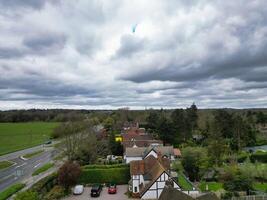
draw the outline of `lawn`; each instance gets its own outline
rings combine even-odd
[[[50,136],[53,130],[58,124],[59,123],[49,122],[29,122],[25,123],[0,123],[0,155],[3,155],[9,153],[38,145],[44,143]]]
[[[39,168],[35,171],[34,171],[32,175],[34,176],[39,175],[39,174],[44,172],[53,167],[55,165],[52,163],[48,163]]]
[[[199,186],[200,190],[202,191],[206,191],[206,185],[208,185],[208,191],[214,191],[214,192],[219,190],[222,189],[223,189],[223,184],[218,182],[201,182]]]
[[[180,186],[181,186],[183,190],[192,190],[193,188],[192,184],[188,181],[184,175],[179,172],[178,175],[178,182]]]
[[[15,163],[8,161],[0,161],[0,170],[7,168],[13,165]]]
[[[253,186],[254,189],[259,191],[266,192],[267,192],[267,183],[254,183]]]

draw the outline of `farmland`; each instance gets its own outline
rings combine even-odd
[[[41,144],[49,138],[53,130],[58,124],[59,123],[49,122],[28,122],[26,123],[0,123],[0,155],[1,155],[13,152],[19,150],[35,146]]]

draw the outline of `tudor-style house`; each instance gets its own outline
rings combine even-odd
[[[174,149],[173,146],[164,146],[160,144],[153,144],[148,147],[139,147],[135,146],[130,148],[127,148],[125,149],[124,158],[126,162],[126,163],[130,163],[132,161],[138,160],[142,160],[152,155],[156,158],[158,158],[158,154],[159,152],[163,155],[162,156],[171,160],[174,160],[175,158],[180,156],[180,152],[178,149]]]
[[[152,154],[142,160],[132,161],[130,163],[130,169],[131,179],[129,182],[129,189],[132,193],[134,197],[139,197],[142,199],[158,199],[162,192],[165,186],[166,181],[171,180],[173,181],[173,187],[178,190],[182,190],[178,183],[176,178],[172,177],[170,171],[170,160],[159,153],[156,159]],[[188,192],[187,190],[182,192]],[[198,191],[193,191],[196,192]]]

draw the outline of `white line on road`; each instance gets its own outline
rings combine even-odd
[[[16,169],[23,166],[27,164],[28,163],[23,163],[23,164],[15,167],[15,169]]]
[[[38,163],[38,164],[34,166],[34,168],[38,167],[41,163]]]

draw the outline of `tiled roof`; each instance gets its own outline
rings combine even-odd
[[[174,155],[173,146],[156,146],[152,147],[151,146],[147,147],[138,147],[126,148],[125,153],[126,156],[129,157],[144,157],[153,149],[158,153],[159,151],[162,155],[162,156],[166,155],[167,156]]]
[[[181,153],[180,149],[176,148],[174,148],[174,154],[175,156],[179,156],[180,158],[181,154]]]
[[[192,197],[170,186],[166,186],[163,190],[159,198],[159,200],[195,200]]]

